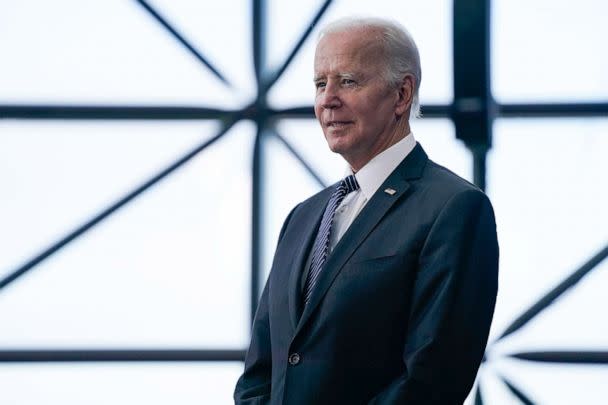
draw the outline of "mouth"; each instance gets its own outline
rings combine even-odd
[[[330,121],[327,121],[325,125],[329,128],[339,129],[344,127],[350,124],[352,124],[352,121],[345,121],[334,120]]]

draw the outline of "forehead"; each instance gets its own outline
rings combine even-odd
[[[383,50],[378,33],[369,29],[354,29],[349,31],[328,33],[323,36],[317,45],[314,64],[315,76],[322,75],[344,70],[344,71],[379,67],[383,60]]]

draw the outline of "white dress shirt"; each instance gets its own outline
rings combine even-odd
[[[359,190],[349,193],[337,208],[330,235],[329,253],[333,250],[339,241],[357,216],[376,191],[407,155],[414,149],[416,142],[411,131],[406,137],[377,155],[358,171],[354,174],[360,186]],[[353,174],[352,169],[348,167],[344,177]]]
[[[377,155],[356,173],[354,174],[360,187],[359,190],[349,193],[343,200],[336,210],[331,230],[328,254],[332,252],[334,248],[360,212],[369,200],[381,185],[396,168],[405,157],[414,149],[416,142],[411,131],[405,138],[390,147]],[[301,281],[303,288],[312,259],[312,248],[308,256]],[[344,177],[353,174],[352,169],[348,166]]]

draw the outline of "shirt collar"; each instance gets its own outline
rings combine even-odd
[[[361,191],[368,201],[381,185],[396,168],[399,164],[414,148],[416,144],[413,134],[411,132],[401,140],[387,149],[378,154],[357,172],[355,176],[360,186]],[[347,166],[347,175],[353,174],[351,168]]]

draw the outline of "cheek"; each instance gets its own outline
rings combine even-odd
[[[315,117],[319,120],[320,120],[321,114],[321,108],[318,103],[317,99],[315,99],[314,107],[314,111]]]
[[[357,118],[357,122],[358,126],[363,127],[369,127],[371,124],[373,127],[374,117],[375,112],[370,112],[369,109],[361,109],[358,111]],[[372,110],[379,107],[380,106],[373,106],[375,107],[370,107]]]
[[[364,122],[366,126],[377,126],[387,122],[394,115],[394,111],[391,108],[390,103],[387,103],[386,100],[378,100],[378,102],[368,105],[361,109],[360,117],[362,122]]]

